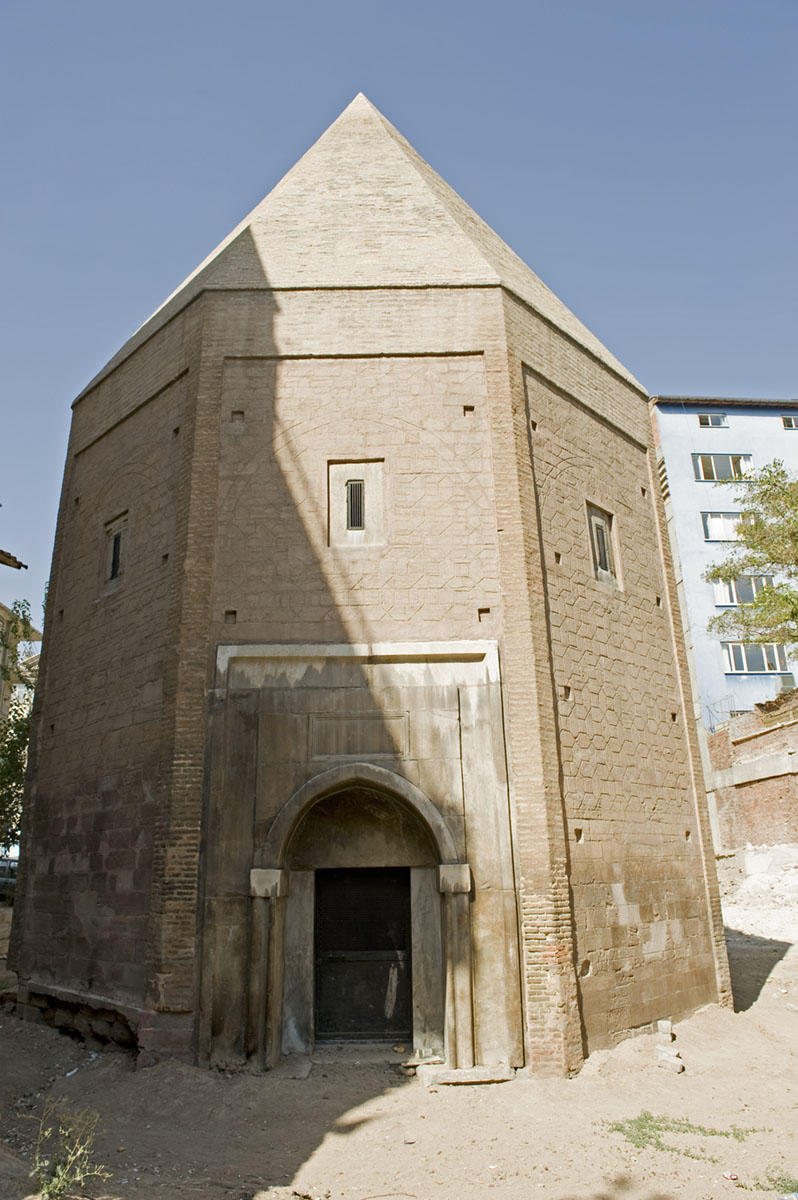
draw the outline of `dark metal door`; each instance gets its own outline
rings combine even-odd
[[[410,873],[408,868],[316,870],[315,877],[315,1026],[317,1039],[410,1039],[412,1027],[410,894]]]

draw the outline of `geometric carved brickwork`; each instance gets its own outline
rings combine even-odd
[[[373,1029],[374,1013],[410,1037],[418,1058],[442,1054],[454,1070],[483,1064],[574,1072],[588,1050],[730,994],[673,572],[652,471],[647,395],[638,382],[360,96],[250,215],[130,340],[75,401],[54,554],[31,748],[31,768],[12,944],[22,1014],[137,1043],[144,1063],[172,1053],[201,1062],[265,1069],[344,1022],[342,1036]],[[380,896],[364,925],[352,897]]]

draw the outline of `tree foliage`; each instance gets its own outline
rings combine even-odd
[[[735,640],[758,643],[798,644],[798,483],[798,479],[777,458],[738,483],[735,501],[740,507],[740,520],[736,527],[737,541],[723,560],[712,565],[704,575],[706,580],[729,582],[744,576],[773,577],[773,582],[759,590],[751,602],[727,610],[711,619],[707,628]]]
[[[35,678],[25,662],[32,650],[31,641],[32,629],[29,604],[25,601],[15,601],[0,635],[0,695],[8,683],[14,687],[6,716],[0,719],[0,849],[7,850],[18,842],[19,830],[30,729],[30,718]]]
[[[7,851],[19,841],[21,813],[30,729],[30,718],[32,703],[32,691],[17,692],[12,696],[7,716],[0,721],[0,849]]]

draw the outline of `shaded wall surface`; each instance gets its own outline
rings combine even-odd
[[[197,329],[196,315],[188,313],[146,346],[76,410],[72,425],[48,599],[48,637],[43,652],[31,747],[31,782],[27,802],[19,912],[15,925],[16,967],[23,977],[136,1005],[144,1001],[148,958],[156,812],[162,800],[163,719],[173,665],[173,607],[180,580],[182,523],[181,480],[191,442],[190,362]],[[124,544],[119,577],[109,579],[109,526],[124,525]]]
[[[539,640],[549,647],[552,792],[558,794],[563,831],[562,853],[568,878],[583,1037],[587,1048],[609,1044],[656,1019],[661,1012],[685,1013],[710,1000],[729,997],[719,898],[706,814],[698,749],[689,712],[688,679],[669,560],[663,552],[663,522],[652,483],[650,431],[646,404],[640,393],[548,329],[518,301],[507,301],[508,340],[515,359],[516,406],[523,406],[531,472],[522,508],[538,543],[526,553],[540,556]],[[615,579],[598,579],[591,552],[587,506],[611,513]]]
[[[753,711],[730,721],[707,736],[718,819],[720,849],[727,851],[749,844],[759,845],[798,841],[798,691],[792,690],[772,700],[755,705]]]

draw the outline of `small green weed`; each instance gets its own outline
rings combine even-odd
[[[106,1181],[111,1174],[93,1161],[92,1155],[99,1114],[89,1109],[76,1109],[67,1100],[47,1097],[40,1118],[34,1154],[33,1174],[41,1192],[42,1200],[59,1200],[76,1194],[76,1190],[91,1180]]]
[[[683,1118],[674,1118],[666,1116],[656,1116],[644,1110],[638,1117],[606,1124],[611,1132],[620,1132],[631,1144],[640,1149],[648,1147],[667,1152],[680,1154],[689,1158],[714,1160],[709,1156],[698,1151],[665,1143],[662,1135],[666,1133],[681,1134],[703,1137],[713,1137],[732,1138],[740,1143],[751,1133],[758,1130],[732,1126],[728,1129],[717,1129],[696,1125]]]
[[[756,1183],[761,1190],[773,1190],[782,1193],[788,1193],[798,1192],[798,1177],[788,1174],[780,1168],[771,1167],[765,1171],[766,1182],[762,1182],[761,1178],[757,1178]]]

